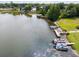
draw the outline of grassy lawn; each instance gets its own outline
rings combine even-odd
[[[11,9],[13,10],[0,10],[0,13],[3,14],[7,13],[15,15],[19,15],[21,13],[17,10]]]
[[[77,18],[75,19],[64,19],[60,20],[56,23],[60,24],[58,25],[62,27],[60,28],[62,28],[69,31],[71,30],[75,30],[77,25],[78,27],[79,25],[79,19]]]
[[[75,44],[71,47],[76,50],[79,55],[79,33],[71,33],[71,34],[67,36],[69,42],[74,42]]]
[[[66,30],[69,31],[75,30],[78,25],[79,27],[79,18],[75,18],[71,19],[62,19],[56,22],[58,23],[58,24],[61,28]],[[77,52],[78,54],[79,52],[79,32],[75,32],[77,33],[70,33],[67,37],[69,42],[73,42],[76,43],[72,46]]]

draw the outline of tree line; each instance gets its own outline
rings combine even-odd
[[[39,6],[39,10],[37,9],[39,12],[39,14],[43,14],[41,15],[46,16],[49,17],[47,18],[53,21],[55,21],[61,18],[66,18],[79,17],[79,4],[75,4],[71,3],[69,4],[60,3],[56,4],[52,4],[44,5],[43,6],[41,9]]]
[[[10,3],[6,3],[4,4],[0,3],[0,8],[10,8],[17,9],[18,8],[22,11],[24,11],[24,13],[27,13],[31,11],[33,9],[31,8],[36,8],[36,13],[41,14],[44,16],[49,17],[47,18],[53,21],[55,21],[61,18],[66,18],[79,17],[79,4],[72,4],[74,3],[66,4],[62,3],[48,4],[32,4],[28,3],[27,5],[27,3],[23,4],[19,4],[21,3],[17,4],[12,2]]]

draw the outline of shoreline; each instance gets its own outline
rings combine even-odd
[[[49,20],[43,16],[38,16],[38,18],[40,18],[45,19],[49,26],[53,25],[52,23],[54,23],[55,26],[59,27],[63,33],[63,31],[62,28],[55,22],[50,21],[51,23],[51,25],[49,24]],[[79,54],[73,49],[72,49],[71,45],[70,47],[71,49],[74,54],[78,57],[79,57]],[[68,44],[69,42],[67,38],[67,35],[65,35],[65,40]],[[54,32],[56,31],[53,31],[56,36],[57,37],[56,33]]]
[[[70,46],[73,53],[78,57],[79,57],[79,54],[75,51],[77,50],[75,50]],[[66,42],[70,43],[69,42],[67,38],[67,35],[65,35]],[[54,24],[57,26],[62,30],[63,31],[61,28],[62,27],[59,27],[59,26],[56,22]]]

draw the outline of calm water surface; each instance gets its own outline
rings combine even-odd
[[[45,20],[39,19],[35,16],[37,15],[33,15],[32,17],[28,17],[24,15],[12,16],[14,15],[8,14],[0,14],[0,56],[21,56],[25,57],[24,56],[28,57],[31,56],[29,57],[34,56],[52,56],[53,54],[53,52],[50,52],[49,47],[50,49],[50,43],[54,38],[55,40],[55,36],[54,33],[51,32],[49,28],[47,22],[46,24]]]

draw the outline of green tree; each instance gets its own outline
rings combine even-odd
[[[41,13],[44,17],[46,14],[46,10],[44,9],[40,9],[39,12],[40,15]]]
[[[17,8],[18,6],[18,4],[11,2],[10,1],[9,7],[13,8]]]
[[[76,7],[77,16],[79,16],[79,4],[76,4],[75,8]]]
[[[52,4],[49,10],[48,9],[47,15],[48,19],[51,19],[49,20],[55,21],[59,18],[60,14],[60,9],[58,5],[56,4],[53,5]]]
[[[32,5],[28,4],[27,6],[26,4],[24,8],[25,12],[27,12],[31,11],[32,7]]]
[[[41,5],[39,4],[35,4],[36,8],[36,11],[39,11],[41,7]]]
[[[3,8],[3,4],[0,3],[0,8]]]
[[[75,5],[73,4],[68,4],[64,10],[62,11],[61,16],[62,18],[66,18],[75,17],[77,15],[77,11]]]
[[[65,4],[64,3],[60,3],[58,4],[60,8],[60,9],[64,9],[65,7],[64,8]]]

